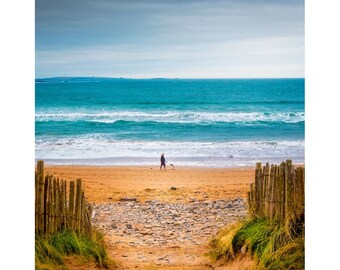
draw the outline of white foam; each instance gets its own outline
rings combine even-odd
[[[228,162],[234,166],[253,165],[254,161],[261,159],[266,161],[292,158],[296,161],[304,161],[304,140],[284,141],[243,141],[221,142],[179,142],[161,141],[157,142],[153,141],[114,141],[106,139],[98,135],[97,137],[81,137],[70,139],[62,138],[58,139],[42,138],[36,140],[36,159],[54,160],[59,163],[63,160],[67,163],[71,161],[77,163],[81,164],[86,160],[90,160],[95,164],[123,164],[146,165],[158,161],[160,154],[164,152],[168,160],[172,160],[176,163],[182,165],[195,165],[219,166]]]
[[[36,112],[35,121],[83,121],[109,123],[113,123],[119,121],[131,121],[140,122],[149,121],[169,123],[185,123],[216,122],[239,122],[248,123],[260,121],[275,122],[296,123],[305,121],[305,116],[304,112],[273,112],[269,113],[261,112],[206,112],[184,111],[166,111],[168,112],[151,111],[147,112],[143,111],[105,111],[83,112],[60,112],[56,111],[47,113],[41,112]]]

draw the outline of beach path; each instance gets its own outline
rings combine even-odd
[[[242,267],[234,266],[225,267],[212,262],[206,254],[209,250],[208,244],[213,235],[221,228],[246,216],[246,191],[253,176],[253,168],[226,169],[212,168],[177,168],[173,170],[159,171],[158,167],[120,167],[46,166],[46,172],[60,178],[69,180],[79,178],[83,180],[87,200],[95,204],[93,224],[104,233],[109,253],[114,260],[118,262],[122,269],[195,269],[199,270],[212,269],[244,269],[251,261],[241,262]]]

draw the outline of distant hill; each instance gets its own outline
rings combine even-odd
[[[76,83],[83,82],[99,82],[103,81],[122,80],[130,80],[127,78],[117,78],[99,77],[54,77],[50,78],[39,78],[35,79],[35,82],[38,83],[67,83],[78,82]]]

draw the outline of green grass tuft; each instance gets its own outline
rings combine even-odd
[[[54,267],[58,266],[58,269],[67,269],[62,258],[69,255],[78,255],[87,260],[93,260],[99,268],[107,268],[114,263],[108,259],[102,234],[97,231],[94,232],[91,238],[81,235],[79,235],[71,231],[63,231],[50,236],[51,237],[36,236],[35,243],[35,253],[36,269],[57,269]]]
[[[300,228],[294,227],[294,231],[287,231],[287,226],[278,222],[274,222],[267,219],[253,219],[244,221],[222,230],[211,242],[212,249],[211,256],[216,259],[223,257],[230,259],[235,258],[241,251],[250,253],[254,258],[257,264],[256,269],[304,269],[304,227]],[[302,222],[300,226],[305,226]]]

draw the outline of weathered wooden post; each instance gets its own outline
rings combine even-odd
[[[279,206],[278,217],[280,220],[284,219],[285,213],[285,163],[283,162],[282,161],[279,167],[278,189],[278,204]]]
[[[56,204],[55,209],[56,207],[56,230],[58,233],[61,229],[61,206],[60,208],[61,194],[60,183],[59,178],[57,178],[56,187]]]
[[[249,207],[251,210],[251,214],[254,215],[255,213],[254,214],[255,200],[255,184],[256,183],[252,182],[250,184],[250,207]]]
[[[249,207],[251,215],[254,216],[255,214],[255,196],[256,198],[255,193],[255,184],[256,183],[252,182],[250,184],[250,203]]]
[[[264,216],[269,217],[269,172],[270,168],[269,163],[266,163],[266,165],[264,171],[264,206],[263,210],[264,208],[263,214],[264,212]]]
[[[93,207],[92,205],[88,205],[87,209],[87,213],[88,229],[88,235],[91,236],[92,230],[92,226],[91,222],[92,216]]]
[[[64,228],[65,223],[64,222],[64,194],[63,185],[63,181],[61,178],[60,185],[60,190],[59,205],[60,221],[60,230],[63,230]]]
[[[81,206],[81,201],[82,189],[81,185],[82,183],[81,179],[77,179],[76,182],[77,186],[76,193],[75,212],[75,227],[76,231],[80,232],[80,224]]]
[[[276,164],[275,177],[274,195],[275,209],[275,215],[274,213],[275,219],[281,218],[280,217],[281,206],[280,203],[280,189],[279,191],[280,185],[280,166],[277,166]]]
[[[51,181],[51,227],[50,229],[51,233],[54,233],[55,223],[55,191],[56,189],[55,178],[52,178]]]
[[[87,214],[88,226],[88,231],[89,237],[92,233],[92,212],[93,210],[92,205],[89,205]]]
[[[255,209],[255,214],[258,215],[260,214],[261,208],[261,175],[262,173],[261,164],[259,161],[257,164],[256,162],[255,179],[255,200],[256,204]]]
[[[273,194],[274,196],[273,191],[274,184],[275,168],[273,164],[272,164],[270,169],[269,184],[268,192],[269,208],[269,218],[272,219],[273,219],[274,213],[273,214],[274,209],[273,208],[274,206],[273,201],[274,199]]]
[[[53,213],[54,215],[53,208],[53,176],[50,176],[48,186],[49,184],[48,205],[49,210],[48,213],[48,227],[47,231],[49,234],[53,232]]]
[[[37,206],[36,210],[38,215],[37,222],[36,226],[38,227],[38,233],[42,233],[44,230],[44,161],[41,161],[41,160],[37,162],[37,175],[38,187],[37,202]]]
[[[38,205],[39,189],[39,181],[37,172],[35,170],[35,233],[38,233],[38,228],[39,212]]]
[[[43,213],[44,218],[43,223],[43,228],[44,233],[47,233],[48,215],[48,200],[49,186],[48,188],[49,182],[48,180],[49,178],[48,174],[46,177],[45,175],[44,190],[44,196],[43,203],[44,207],[43,211],[44,215]]]
[[[247,194],[248,210],[248,212],[251,213],[251,194],[250,196],[251,192],[251,191],[248,191]],[[251,188],[249,189],[251,190]]]
[[[266,166],[264,166],[262,167],[261,178],[261,216],[265,216],[265,207],[266,191]]]
[[[68,214],[68,210],[67,195],[67,189],[66,180],[64,180],[63,185],[63,189],[64,193],[63,194],[63,207],[64,211],[63,209],[64,221],[64,227],[65,229],[68,228],[68,217],[67,219]]]
[[[292,162],[291,160],[287,160],[285,166],[285,217],[284,217],[287,223],[291,219],[292,213],[292,199],[293,201],[292,192],[293,187],[292,178],[292,172],[291,174],[292,166]]]
[[[297,200],[296,205],[297,203],[297,210],[299,213],[300,214],[304,212],[304,196],[305,198],[304,191],[304,168],[300,167],[299,167],[295,169],[296,173],[296,182],[297,192],[296,196]]]
[[[295,220],[297,215],[298,209],[298,200],[299,200],[297,196],[298,196],[298,191],[296,175],[294,166],[292,164],[291,169],[292,187],[292,203],[291,208],[292,206],[292,213],[294,217],[294,221]]]
[[[84,215],[85,209],[85,200],[84,191],[82,191],[81,199],[81,203],[80,220],[80,232],[82,233],[86,232],[84,230],[85,226],[84,217],[86,216]]]
[[[73,229],[74,227],[74,221],[73,223],[74,215],[74,193],[75,185],[74,181],[70,181],[70,188],[69,197],[68,214],[68,228]]]
[[[301,205],[303,213],[304,215],[305,207],[305,168],[303,168],[305,167],[301,168],[301,179],[300,183],[301,189]]]

